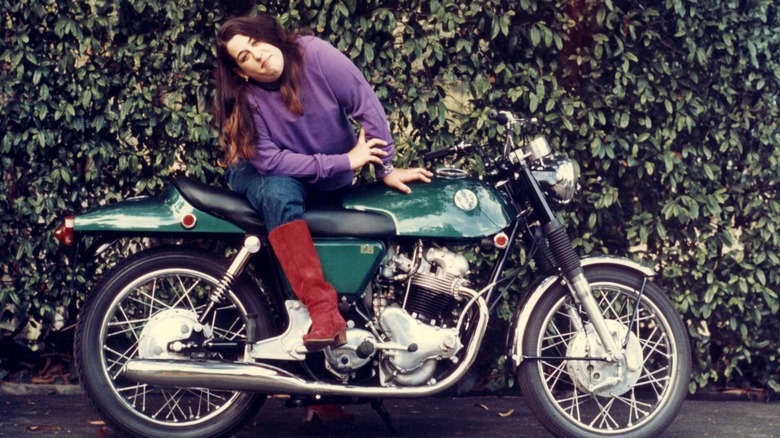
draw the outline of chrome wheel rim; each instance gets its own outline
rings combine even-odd
[[[639,428],[653,419],[670,399],[672,382],[676,381],[677,373],[675,361],[677,350],[669,323],[654,303],[644,298],[637,309],[637,291],[624,285],[608,283],[593,283],[591,287],[610,329],[620,340],[619,346],[625,342],[626,330],[635,314],[635,322],[626,344],[633,361],[640,357],[637,370],[624,372],[621,381],[605,388],[592,389],[594,382],[583,376],[585,370],[613,371],[617,366],[610,367],[599,361],[539,360],[536,365],[548,398],[559,412],[582,429],[599,434],[622,434]],[[589,324],[583,324],[571,297],[567,295],[559,300],[545,320],[539,335],[539,356],[548,358],[591,352],[587,357],[603,357],[598,346],[587,348],[583,345],[594,338],[587,333]],[[619,367],[627,367],[624,358]]]

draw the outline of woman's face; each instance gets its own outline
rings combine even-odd
[[[235,70],[238,75],[245,79],[250,78],[258,82],[265,83],[270,83],[278,80],[282,73],[284,68],[284,58],[282,53],[276,46],[239,34],[231,38],[226,45],[227,50],[238,66]]]

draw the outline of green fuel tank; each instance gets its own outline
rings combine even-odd
[[[344,197],[343,206],[348,209],[380,212],[392,218],[395,223],[398,236],[426,238],[475,239],[495,234],[509,226],[515,214],[511,206],[500,192],[491,186],[479,180],[464,177],[452,178],[437,176],[429,183],[414,183],[410,185],[412,193],[407,195],[379,183],[368,184],[355,189]]]

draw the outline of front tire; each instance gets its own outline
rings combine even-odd
[[[213,291],[225,271],[224,261],[191,249],[174,247],[148,250],[125,260],[104,276],[89,295],[78,321],[74,348],[76,365],[83,388],[89,400],[103,416],[107,423],[119,432],[133,436],[190,438],[228,436],[249,421],[266,400],[264,395],[232,391],[217,391],[195,388],[168,388],[139,384],[124,378],[123,370],[128,360],[149,354],[166,354],[169,359],[190,360],[189,355],[165,352],[159,345],[166,345],[166,339],[154,341],[154,334],[164,338],[196,320],[208,302],[209,293]],[[246,338],[245,315],[253,313],[258,315],[257,334],[261,340],[269,335],[268,319],[259,298],[259,292],[239,279],[201,331],[214,339],[235,341]],[[241,358],[237,355],[221,359],[236,360]]]
[[[552,359],[566,357],[604,357],[604,352],[586,317],[578,308],[566,287],[559,285],[550,290],[537,304],[527,326],[523,343],[523,354],[537,358],[524,360],[518,370],[518,377],[523,393],[536,417],[555,435],[561,437],[656,437],[671,424],[686,396],[690,377],[691,355],[686,328],[670,301],[657,286],[649,282],[645,285],[641,303],[637,303],[644,278],[632,272],[601,266],[586,268],[586,276],[610,330],[620,346],[626,343],[627,358],[615,363],[599,361]],[[635,322],[630,335],[626,332],[633,318]]]

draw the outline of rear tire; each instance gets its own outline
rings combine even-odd
[[[691,353],[686,329],[672,303],[656,285],[647,282],[627,346],[631,357],[618,365],[609,362],[595,361],[548,359],[552,357],[603,357],[603,349],[593,332],[588,330],[587,317],[577,309],[567,288],[562,285],[554,287],[538,302],[526,328],[523,343],[523,355],[542,357],[546,359],[523,361],[518,371],[519,382],[533,412],[546,428],[558,437],[650,437],[660,435],[674,420],[687,394],[691,365]],[[643,277],[632,272],[603,266],[586,268],[586,276],[611,331],[620,346],[627,340],[626,330],[637,306],[637,298],[642,287]]]
[[[203,311],[209,296],[226,270],[225,261],[192,249],[173,247],[148,250],[124,260],[101,279],[89,295],[79,318],[74,346],[76,367],[84,390],[88,398],[112,428],[130,436],[185,438],[227,436],[243,427],[264,403],[266,396],[252,393],[191,388],[181,389],[142,385],[126,379],[121,371],[129,359],[139,357],[139,352],[154,349],[160,355],[160,347],[149,347],[149,331],[167,338],[171,331],[160,321],[191,321]],[[246,337],[245,315],[257,314],[257,337],[261,339],[268,337],[270,332],[266,311],[259,298],[259,291],[239,279],[202,331],[215,339],[240,340]],[[171,353],[169,359],[190,360],[188,355]],[[237,360],[241,357],[237,354],[224,360]]]

